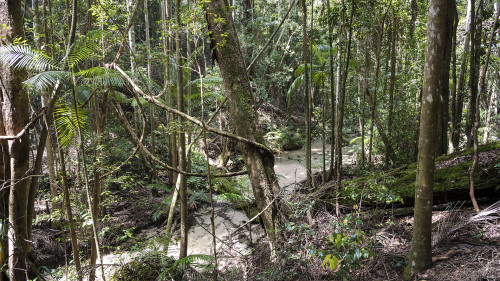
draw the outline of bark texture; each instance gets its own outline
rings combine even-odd
[[[26,256],[29,249],[28,239],[28,227],[27,218],[29,187],[30,182],[27,176],[29,165],[29,136],[26,132],[22,137],[3,143],[2,159],[4,160],[4,167],[10,170],[4,170],[9,189],[8,195],[4,193],[3,196],[8,196],[8,208],[3,208],[2,218],[8,218],[9,222],[8,237],[8,272],[9,280],[26,280]],[[26,79],[26,73],[4,65],[1,69],[1,94],[0,99],[2,110],[1,125],[1,133],[13,136],[20,132],[29,121],[28,102],[28,95],[23,91],[21,83]],[[17,38],[24,38],[23,16],[21,10],[21,1],[0,0],[0,24],[9,27],[0,30],[0,36],[3,40],[0,44],[11,43]],[[5,253],[5,247],[2,247],[1,251]],[[8,215],[4,212],[8,209]]]
[[[232,125],[239,136],[249,139],[258,143],[264,143],[262,134],[258,128],[258,120],[251,88],[245,64],[227,0],[214,0],[204,5],[210,33],[215,46],[214,50],[224,82],[224,86],[229,102]],[[274,246],[276,235],[275,230],[278,226],[276,207],[277,202],[276,197],[279,193],[279,185],[274,170],[274,155],[268,151],[248,143],[240,143],[245,163],[247,167],[250,181],[259,210],[263,212],[261,216],[271,245]]]
[[[409,262],[404,275],[406,280],[410,279],[412,275],[431,267],[432,263],[432,259],[431,242],[433,193],[435,162],[435,158],[437,139],[438,118],[437,114],[440,103],[440,92],[443,83],[442,78],[443,62],[445,54],[444,41],[446,37],[447,8],[449,4],[449,0],[431,0],[429,3],[429,8],[427,28],[427,38],[421,114],[420,121],[418,163],[418,169],[416,182],[414,216],[414,224],[411,248],[409,258]]]

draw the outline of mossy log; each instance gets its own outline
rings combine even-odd
[[[341,196],[346,204],[357,204],[360,198],[351,195],[355,194],[367,194],[368,189],[374,186],[385,187],[384,190],[402,198],[403,205],[408,206],[412,206],[414,202],[417,167],[416,163],[406,166],[393,169],[370,176],[361,177],[346,181],[343,183],[344,188],[341,192]],[[434,176],[435,183],[434,188],[434,204],[438,203],[469,199],[469,171],[472,164],[473,148],[442,156],[436,159],[436,168]],[[475,178],[475,189],[477,197],[495,197],[500,198],[500,141],[479,146],[479,161],[478,168]],[[325,198],[325,195],[329,194],[327,185],[316,192],[317,196]],[[363,197],[363,204],[369,204],[374,202],[365,197]]]

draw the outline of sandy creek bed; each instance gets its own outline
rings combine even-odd
[[[251,253],[251,244],[259,239],[265,239],[264,230],[257,224],[252,224],[251,234],[247,225],[241,228],[249,219],[245,213],[234,209],[228,204],[220,204],[215,209],[215,225],[217,241],[218,267],[223,270],[243,264]],[[306,179],[305,160],[305,149],[286,151],[276,155],[275,166],[275,171],[278,177],[279,183],[285,194],[292,194],[297,183]],[[189,227],[188,254],[201,254],[212,255],[213,251],[210,218],[210,207],[203,206],[194,211],[195,222]],[[130,261],[140,253],[138,252],[113,252],[103,256],[103,261],[106,280],[109,280],[113,273],[122,265]],[[321,171],[323,164],[323,148],[321,140],[312,143],[312,160],[313,172]],[[160,236],[164,228],[152,227],[141,231],[136,235],[146,240]],[[344,147],[343,152],[343,164],[351,164],[355,158],[349,147]],[[174,241],[169,246],[167,255],[174,258],[178,258],[179,248],[179,242]],[[326,166],[328,170],[330,157],[330,145],[326,144]],[[101,267],[96,273],[98,280],[102,280]],[[162,245],[156,245],[157,249],[162,249]],[[146,248],[141,251],[149,250]]]

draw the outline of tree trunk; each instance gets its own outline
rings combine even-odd
[[[382,123],[379,117],[377,111],[373,116],[373,121],[376,125],[386,151],[386,155],[388,156],[390,161],[392,161],[392,163],[397,163],[397,157],[391,142],[386,133],[382,125]],[[368,89],[366,89],[365,96],[368,100],[372,107],[372,109],[375,105],[373,100],[370,94],[369,93]]]
[[[350,56],[351,52],[352,30],[353,29],[352,24],[353,19],[355,10],[355,1],[353,0],[351,7],[351,12],[349,20],[349,35],[347,45],[347,54],[345,60],[345,65],[339,62],[339,70],[341,66],[345,66],[345,71],[338,76],[342,78],[340,86],[340,91],[338,91],[337,102],[337,117],[335,129],[336,132],[335,145],[337,160],[335,164],[336,178],[336,213],[338,217],[340,214],[338,198],[339,197],[339,193],[342,187],[342,138],[344,111],[344,104],[346,88],[346,82],[348,74]],[[346,7],[343,1],[342,2],[343,10],[341,16],[341,21],[343,20]],[[339,36],[339,47],[341,44],[341,36]],[[339,55],[339,59],[341,58]]]
[[[471,34],[470,71],[469,88],[470,88],[468,104],[467,105],[467,115],[465,127],[465,134],[467,139],[466,144],[466,148],[471,148],[473,144],[473,126],[475,122],[475,106],[478,93],[478,76],[480,61],[481,32],[482,25],[482,21],[481,17],[482,13],[483,1],[481,0],[479,2],[477,14],[475,14],[474,5],[474,1],[471,1]]]
[[[264,143],[263,136],[259,129],[254,99],[240,46],[227,0],[214,0],[204,5],[209,29],[212,34],[212,39],[217,47],[214,51],[219,65],[229,103],[232,125],[238,135],[259,143]],[[278,221],[276,208],[279,194],[279,185],[274,170],[274,155],[248,143],[240,143],[244,161],[247,167],[250,181],[258,208],[262,212],[261,217],[273,252],[277,237]]]
[[[180,248],[179,259],[183,258],[187,256],[188,234],[187,197],[187,189],[186,176],[183,174],[178,174],[180,183],[179,188],[180,210],[181,227],[180,240]],[[180,38],[180,30],[177,30],[175,35],[176,49],[177,79],[177,105],[180,112],[185,112],[184,105],[183,80],[183,71],[181,54],[182,48]],[[185,131],[179,131],[178,158],[178,167],[180,171],[186,171],[185,137]],[[181,24],[180,12],[181,8],[181,0],[176,0],[176,23],[179,27]],[[180,124],[184,121],[182,117],[178,116],[178,121]]]
[[[306,151],[306,187],[310,190],[312,183],[311,154],[311,99],[311,95],[309,87],[308,54],[308,50],[307,25],[307,9],[306,5],[305,0],[301,0],[301,6],[303,15],[302,18],[302,28],[303,34],[302,55],[304,67],[304,87],[305,109],[305,123]],[[311,68],[312,70],[312,63]]]
[[[452,116],[451,128],[452,134],[452,143],[454,151],[458,149],[460,142],[461,124],[463,109],[463,101],[465,94],[465,74],[467,70],[467,63],[469,55],[469,49],[470,47],[469,42],[471,37],[470,35],[472,23],[471,21],[471,17],[473,6],[472,4],[473,0],[469,0],[468,5],[466,33],[464,44],[463,56],[461,64],[461,68],[455,95],[455,100],[453,105]]]
[[[497,10],[495,14],[495,18],[494,22],[489,39],[488,51],[486,55],[485,64],[480,74],[479,84],[478,91],[478,95],[475,102],[475,121],[473,129],[473,140],[474,148],[473,161],[469,176],[470,184],[470,195],[475,211],[479,214],[480,210],[476,201],[474,193],[474,178],[477,167],[479,155],[478,148],[478,131],[480,124],[480,101],[481,95],[485,86],[485,81],[489,63],[493,41],[498,21],[499,12],[500,8],[500,2],[497,5]]]
[[[450,94],[449,87],[450,71],[452,47],[453,30],[454,22],[453,9],[447,9],[445,30],[446,37],[444,42],[444,46],[443,69],[441,73],[442,76],[441,81],[442,81],[440,93],[440,106],[438,112],[438,117],[439,121],[438,126],[438,139],[437,156],[439,156],[447,153],[448,149],[448,124],[450,119],[449,114],[449,98]],[[455,4],[450,1],[451,5]]]
[[[330,77],[330,88],[331,110],[331,144],[330,167],[330,171],[327,180],[333,179],[334,172],[335,152],[335,141],[334,143],[335,135],[334,131],[335,125],[335,121],[336,117],[335,112],[336,105],[335,101],[336,99],[335,95],[334,70],[334,63],[333,40],[333,25],[332,20],[330,16],[328,16],[328,36],[330,51],[330,69],[329,73]],[[327,6],[328,14],[330,14],[330,0],[326,0]]]
[[[497,107],[498,101],[498,88],[495,86],[493,86],[488,107],[486,119],[485,123],[485,127],[483,139],[483,143],[487,143],[489,142],[489,138],[490,130],[491,130],[490,125],[492,117],[492,115],[496,115],[495,111]],[[495,75],[494,83],[498,83],[499,79],[499,76],[498,71]]]
[[[438,120],[437,115],[442,78],[443,64],[446,33],[447,14],[447,8],[450,4],[451,0],[431,0],[429,4],[429,9],[427,27],[427,37],[424,76],[420,127],[418,161],[418,168],[415,192],[414,223],[412,240],[412,244],[409,256],[409,263],[405,270],[404,277],[407,281],[412,275],[431,267],[432,263],[431,238],[432,224],[432,209],[436,145]]]
[[[28,223],[27,219],[28,207],[28,198],[30,181],[27,175],[29,167],[29,135],[26,133],[19,138],[7,141],[7,151],[3,150],[4,158],[10,164],[4,163],[4,167],[9,168],[5,173],[10,180],[9,187],[8,215],[4,213],[1,217],[8,218],[9,223],[8,236],[8,254],[9,280],[14,281],[27,279],[27,273],[26,256],[29,249],[28,238]],[[3,65],[1,69],[1,92],[2,114],[0,127],[3,134],[13,136],[17,135],[29,121],[29,114],[28,110],[29,98],[23,89],[22,84],[26,77],[27,72]],[[8,27],[0,30],[0,36],[4,42],[12,42],[17,38],[24,39],[24,28],[23,15],[21,9],[21,1],[0,0],[0,24]]]
[[[149,6],[149,1],[145,1],[144,4],[145,26],[146,43],[147,55],[147,73],[149,81],[148,82],[148,94],[152,94],[151,84],[150,81],[152,81],[152,77],[151,54],[150,31],[148,4]],[[155,124],[155,113],[152,104],[150,104],[150,117],[151,139],[151,153],[156,154],[155,129],[156,125]],[[157,178],[157,173],[156,164],[153,160],[151,163],[152,168],[152,172],[151,177],[153,183]],[[153,192],[157,192],[156,189],[153,189]]]
[[[58,142],[57,143],[57,149],[59,157],[61,170],[62,187],[63,195],[63,202],[67,217],[69,226],[70,237],[72,250],[73,254],[73,260],[77,274],[77,279],[80,281],[82,280],[82,274],[80,262],[79,249],[76,231],[76,226],[74,221],[72,212],[70,194],[68,182],[68,177],[66,169],[66,164],[63,151]]]
[[[396,77],[396,64],[397,52],[396,54],[397,47],[396,49],[398,31],[397,30],[398,26],[397,24],[398,20],[395,16],[393,23],[392,32],[391,52],[390,65],[390,80],[389,101],[388,118],[387,123],[388,129],[387,131],[389,139],[392,139],[393,127],[393,117],[394,101],[394,97]],[[389,157],[386,153],[386,164]]]

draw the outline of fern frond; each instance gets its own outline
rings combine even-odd
[[[81,77],[83,84],[91,84],[95,87],[101,88],[118,87],[123,87],[126,83],[122,76],[116,71],[109,69],[101,67],[94,67],[92,68],[83,70],[77,73],[76,72],[76,76]]]
[[[33,71],[38,72],[48,70],[56,70],[60,69],[55,61],[46,55],[40,52],[33,50],[31,47],[23,45],[6,45],[0,47],[0,61],[5,64],[20,70]]]
[[[85,35],[80,36],[72,46],[70,47],[62,61],[63,61],[65,65],[71,69],[78,65],[80,63],[86,60],[97,53],[96,52],[100,49],[99,42],[101,40],[103,33],[107,32],[99,30],[95,30],[90,32]]]
[[[126,71],[127,75],[134,79],[136,82],[137,80],[138,86],[142,89],[148,89],[150,86],[153,95],[157,95],[161,93],[163,89],[159,84],[154,81],[154,80],[150,79],[144,75],[142,75],[139,73]]]
[[[495,220],[500,218],[500,201],[497,201],[497,202],[491,205],[474,216],[469,219],[472,222],[478,222],[482,221]]]
[[[226,193],[219,195],[215,196],[215,200],[219,202],[231,202],[231,203],[244,201],[246,199],[244,195],[233,193]]]
[[[54,86],[59,82],[66,81],[71,77],[71,73],[64,71],[46,71],[38,74],[34,76],[23,82],[23,85],[27,88],[36,92],[45,91]]]
[[[81,127],[87,123],[87,115],[83,108],[78,108],[78,119],[76,113],[71,105],[64,103],[59,103],[55,109],[54,112],[56,128],[61,146],[64,148],[68,148],[72,144],[76,138],[78,131],[77,124],[78,126],[77,120],[81,121],[80,122]]]
[[[192,264],[196,262],[204,262],[209,263],[212,261],[213,257],[209,255],[197,254],[192,254],[194,255],[189,255],[176,261],[174,264],[174,268],[177,268],[180,264],[180,266],[185,267],[190,264]]]

